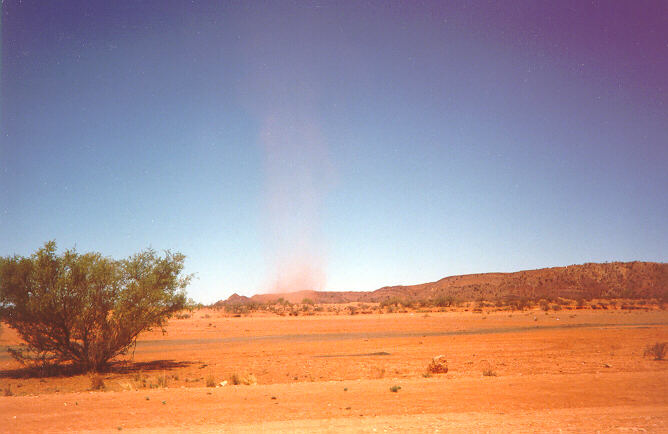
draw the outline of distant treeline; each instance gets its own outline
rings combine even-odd
[[[293,303],[281,298],[273,302],[261,303],[256,302],[238,303],[217,303],[211,306],[216,309],[223,310],[229,314],[239,316],[257,312],[264,312],[284,316],[314,315],[323,313],[336,314],[346,314],[399,313],[413,311],[425,312],[459,310],[463,309],[479,313],[486,311],[520,311],[536,309],[540,309],[546,312],[552,311],[590,309],[613,310],[637,310],[655,308],[666,308],[668,300],[650,299],[590,299],[580,298],[575,300],[563,298],[550,299],[550,298],[533,299],[526,297],[521,297],[492,301],[482,299],[475,301],[466,301],[450,296],[445,296],[432,299],[416,300],[394,297],[379,303],[356,302],[341,304],[317,304],[309,299],[305,299],[300,303]]]

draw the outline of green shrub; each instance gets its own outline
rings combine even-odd
[[[150,249],[123,260],[115,260],[96,253],[79,254],[73,248],[57,256],[55,241],[50,241],[29,257],[0,257],[0,319],[16,330],[26,344],[9,350],[12,356],[22,363],[41,367],[66,363],[83,372],[104,370],[114,357],[125,354],[135,345],[138,334],[153,327],[163,327],[171,316],[189,306],[184,292],[192,276],[181,277],[185,255],[167,252],[163,259]]]

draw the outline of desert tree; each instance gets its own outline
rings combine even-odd
[[[18,332],[26,344],[9,349],[13,357],[27,365],[69,364],[80,371],[98,371],[106,369],[113,358],[126,354],[135,345],[139,333],[156,327],[163,327],[171,315],[189,306],[185,290],[192,276],[182,274],[185,255],[168,251],[162,257],[150,248],[123,260],[115,260],[94,252],[82,254],[73,249],[57,255],[55,242],[51,240],[29,257],[16,256],[0,257],[0,319]]]

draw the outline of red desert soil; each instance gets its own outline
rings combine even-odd
[[[4,354],[0,354],[0,390],[13,396],[0,396],[0,432],[71,431],[203,432],[312,431],[472,431],[512,432],[561,431],[668,431],[668,363],[642,356],[646,345],[668,340],[668,311],[598,311],[487,313],[458,312],[294,317],[260,316],[232,318],[215,311],[201,310],[188,319],[173,319],[163,336],[158,330],[141,336],[132,363],[103,375],[106,391],[90,391],[89,376],[26,378],[19,365]],[[426,375],[426,367],[435,355],[446,355],[449,373]],[[0,348],[19,342],[14,332],[3,326]],[[257,380],[257,385],[231,385],[233,375],[241,379]],[[207,381],[229,382],[223,387],[206,387]],[[157,388],[159,377],[167,378],[167,388]]]

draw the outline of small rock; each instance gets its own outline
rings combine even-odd
[[[443,355],[438,356],[434,357],[428,366],[427,371],[431,373],[448,373],[448,368],[447,361]]]

